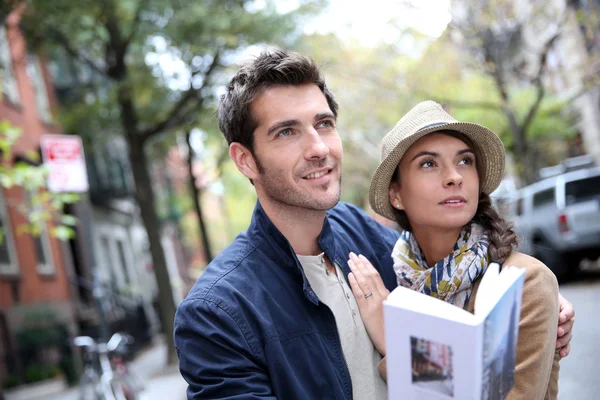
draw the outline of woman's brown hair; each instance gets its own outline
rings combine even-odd
[[[501,265],[506,260],[518,243],[517,236],[513,228],[513,224],[504,218],[497,212],[492,203],[491,198],[488,194],[482,192],[479,196],[478,207],[474,217],[469,223],[474,222],[481,225],[488,235],[489,241],[488,254],[491,260],[499,262]],[[464,142],[471,149],[476,152],[476,159],[477,166],[481,165],[477,160],[480,155],[477,153],[476,148],[471,140],[460,132],[452,131],[439,131],[439,132],[458,139]],[[412,230],[407,216],[404,211],[393,208],[396,221],[402,229],[411,232]],[[399,168],[396,169],[390,182],[400,182]],[[481,172],[478,168],[478,174],[481,179]]]

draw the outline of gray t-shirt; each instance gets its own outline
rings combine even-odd
[[[335,318],[338,331],[340,336],[343,353],[347,363],[352,382],[353,398],[357,400],[387,399],[387,385],[378,372],[377,367],[382,358],[373,345],[369,337],[360,315],[356,301],[349,286],[344,277],[342,270],[336,265],[337,275],[327,271],[323,253],[317,256],[297,256],[303,268],[310,285],[319,298],[319,300],[330,308]]]

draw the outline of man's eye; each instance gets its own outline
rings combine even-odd
[[[318,124],[317,127],[320,127],[329,128],[334,126],[333,122],[330,120],[325,120],[327,121],[323,121]]]
[[[279,137],[286,137],[291,135],[292,134],[292,130],[290,129],[285,129],[281,131],[276,135]]]

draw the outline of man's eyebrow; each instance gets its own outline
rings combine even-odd
[[[330,118],[335,120],[335,115],[331,112],[324,112],[315,115],[314,120],[316,121],[324,119]]]
[[[300,120],[286,120],[280,121],[275,123],[274,125],[269,128],[267,132],[267,136],[271,136],[274,132],[282,128],[285,128],[300,124]],[[317,121],[328,118],[335,119],[335,115],[331,112],[322,112],[324,113],[319,113],[315,115],[314,120]]]
[[[285,128],[297,125],[301,122],[297,120],[283,120],[285,121],[280,121],[276,123],[269,128],[267,132],[267,136],[271,135],[276,131],[282,128]]]

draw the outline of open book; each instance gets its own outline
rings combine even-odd
[[[475,314],[471,313],[453,305],[427,295],[402,287],[395,288],[384,303],[384,307],[388,388],[390,400],[400,399],[405,400],[451,399],[496,400],[504,399],[514,384],[514,373],[519,320],[525,270],[514,267],[504,267],[499,273],[500,265],[492,262],[481,280],[475,301]]]

